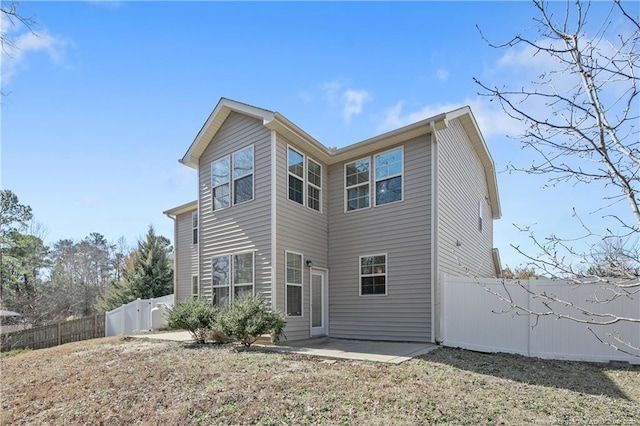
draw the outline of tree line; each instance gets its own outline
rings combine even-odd
[[[160,297],[173,292],[172,248],[169,239],[155,234],[153,227],[149,226],[145,238],[140,240],[135,248],[129,248],[124,238],[120,238],[116,243],[109,242],[101,233],[93,232],[81,240],[62,239],[49,246],[45,245],[43,228],[35,223],[31,207],[20,203],[17,195],[10,190],[0,190],[0,309],[19,312],[29,322],[35,325],[41,325],[66,319],[70,317],[83,317],[110,310],[138,298]]]

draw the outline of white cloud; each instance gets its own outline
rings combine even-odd
[[[17,34],[12,29],[12,25],[5,20],[0,23],[4,28],[6,24],[10,27],[6,32],[8,38],[12,39],[12,43],[8,44],[5,43],[2,53],[2,79],[4,83],[8,82],[10,78],[16,74],[19,68],[25,66],[28,56],[35,53],[45,53],[53,63],[57,65],[61,64],[64,57],[64,53],[67,43],[61,39],[48,33],[46,29],[40,29],[35,33],[28,31]]]
[[[447,81],[449,77],[449,72],[446,70],[441,68],[436,71],[436,75],[435,75],[438,80],[442,82],[446,82]]]
[[[345,122],[349,123],[354,115],[358,115],[362,113],[363,106],[365,102],[369,101],[373,98],[370,93],[364,90],[357,90],[349,89],[344,92],[341,99],[343,107],[342,115]]]
[[[464,106],[469,106],[474,116],[483,135],[486,137],[497,135],[510,135],[515,136],[523,132],[522,123],[507,116],[498,105],[496,105],[483,98],[477,98],[475,99],[465,99],[465,101],[442,104],[430,104],[418,107],[410,111],[404,112],[404,102],[400,101],[388,109],[380,120],[377,130],[379,132],[386,132],[445,112],[449,112]]]

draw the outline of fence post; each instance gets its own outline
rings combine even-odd
[[[57,325],[57,344],[58,346],[61,345],[61,322],[58,322]]]

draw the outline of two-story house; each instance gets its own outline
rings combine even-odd
[[[437,340],[440,314],[438,301],[440,273],[497,276],[501,269],[497,250],[493,249],[493,219],[500,218],[500,207],[493,162],[469,107],[441,114],[340,149],[326,147],[279,113],[222,98],[180,161],[198,172],[198,200],[164,212],[175,220],[175,300],[200,297],[221,305],[246,293],[259,292],[276,308],[286,313],[286,339],[294,340],[323,335],[357,339],[430,342]]]

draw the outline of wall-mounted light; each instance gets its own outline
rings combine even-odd
[[[310,260],[306,260],[306,266],[309,267],[313,267],[313,262]]]

